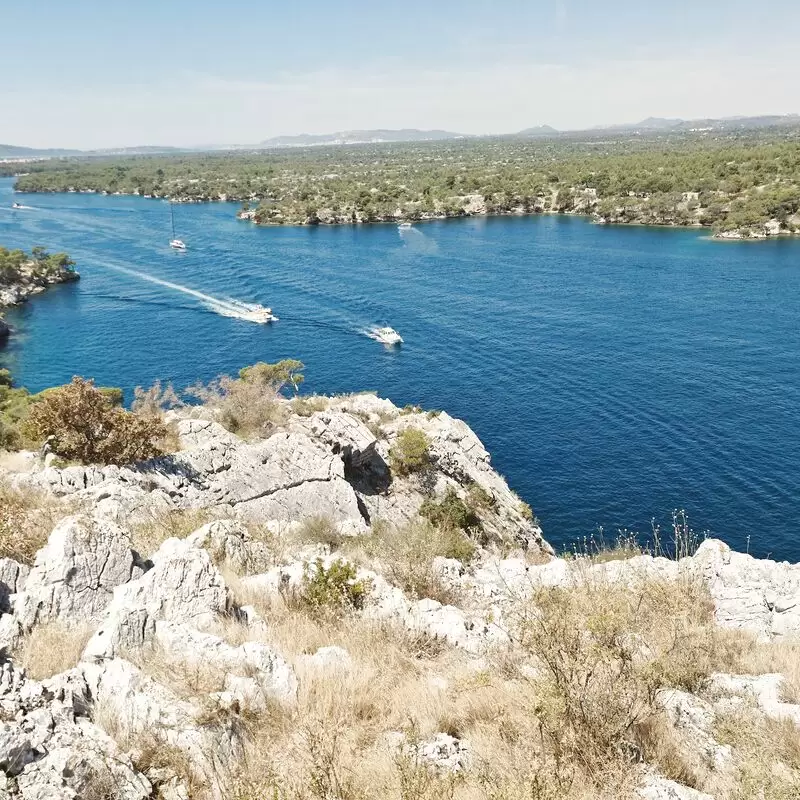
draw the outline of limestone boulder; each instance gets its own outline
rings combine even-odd
[[[57,621],[67,624],[78,622],[99,620],[111,601],[114,589],[143,575],[144,567],[136,553],[132,550],[129,537],[123,529],[110,522],[72,516],[61,521],[51,533],[46,546],[39,551],[34,564],[15,603],[15,614],[23,630],[29,630],[37,623]]]

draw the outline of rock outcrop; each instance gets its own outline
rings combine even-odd
[[[800,637],[800,565],[755,559],[710,539],[694,555],[677,561],[647,556],[598,563],[588,558],[552,559],[539,527],[491,464],[488,453],[466,424],[447,415],[400,409],[370,394],[331,399],[307,416],[289,412],[286,424],[264,439],[245,443],[198,410],[174,413],[182,450],[134,467],[46,467],[32,462],[13,480],[72,501],[30,567],[0,558],[0,641],[7,657],[0,667],[0,799],[33,800],[108,797],[136,800],[152,797],[227,800],[262,726],[289,726],[301,716],[304,726],[283,741],[302,743],[306,760],[331,758],[327,736],[346,735],[347,719],[369,719],[368,755],[383,763],[397,762],[422,782],[464,780],[486,766],[480,732],[503,713],[493,693],[504,669],[513,674],[515,694],[539,676],[546,661],[520,652],[511,617],[521,609],[534,616],[544,608],[536,592],[543,587],[698,585],[715,610],[702,624],[745,631],[758,641],[788,643]],[[790,701],[788,676],[723,674],[706,670],[703,688],[657,684],[650,695],[655,713],[707,774],[734,781],[741,755],[718,735],[720,721],[745,711],[763,720],[800,725],[800,706]],[[469,505],[480,525],[473,558],[437,557],[423,565],[428,582],[403,582],[376,543],[388,528],[401,537],[424,503],[455,496]],[[46,680],[36,682],[23,672],[27,647],[45,627],[63,631],[85,630],[69,668]],[[409,696],[438,710],[427,730],[399,729],[418,709],[392,708],[392,723],[380,728],[380,706],[393,669],[412,681]],[[137,526],[158,514],[206,511],[214,521],[159,542],[152,553],[137,553]],[[642,800],[722,800],[636,764],[634,776]],[[422,431],[428,444],[427,463],[421,472],[400,476],[391,470],[393,447],[408,426]],[[344,613],[336,603],[357,583],[360,597]],[[367,668],[371,649],[384,642],[386,660]],[[305,528],[325,516],[324,535],[312,541]],[[528,736],[508,721],[509,741]],[[314,563],[319,597],[308,599]],[[468,720],[478,720],[471,736],[461,733]],[[446,707],[456,697],[463,708]]]

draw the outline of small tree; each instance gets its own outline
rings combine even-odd
[[[140,417],[114,405],[113,400],[90,380],[75,376],[70,384],[50,390],[33,399],[28,418],[23,425],[33,440],[42,441],[49,439],[52,451],[63,458],[84,463],[125,464],[143,460],[162,454],[159,442],[166,436],[166,428],[158,417]]]

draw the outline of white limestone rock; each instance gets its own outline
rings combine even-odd
[[[130,540],[125,531],[110,522],[77,517],[68,517],[60,522],[50,535],[46,546],[38,552],[34,565],[25,581],[24,591],[18,595],[15,604],[15,614],[23,630],[29,630],[37,623],[55,621],[70,624],[80,621],[94,621],[99,619],[111,600],[114,589],[141,575],[144,569],[130,545]]]
[[[221,614],[227,613],[231,607],[231,600],[222,576],[212,562],[208,552],[185,540],[167,539],[153,557],[153,568],[138,579],[118,588],[115,592],[101,626],[88,643],[84,656],[88,660],[111,659],[124,650],[135,650],[152,641],[158,620],[181,623],[198,630],[206,629],[212,626]]]

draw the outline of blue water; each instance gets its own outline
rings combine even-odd
[[[800,561],[800,428],[796,422],[800,398],[800,242],[716,243],[693,231],[598,226],[570,218],[493,218],[427,223],[402,236],[394,226],[315,228],[261,228],[235,220],[233,205],[179,205],[175,211],[178,233],[191,247],[185,255],[169,251],[169,208],[162,202],[137,198],[72,195],[11,195],[11,181],[0,181],[0,244],[27,248],[37,244],[71,253],[83,276],[78,284],[55,288],[7,317],[19,331],[0,358],[20,382],[35,391],[81,374],[127,390],[159,378],[184,386],[255,361],[297,357],[306,363],[306,390],[340,393],[371,388],[399,403],[441,408],[468,421],[493,455],[493,463],[537,512],[549,540],[559,547],[604,527],[608,538],[620,527],[649,532],[651,517],[668,523],[672,508],[686,508],[694,529],[716,535],[755,553]],[[218,297],[271,305],[282,321],[268,328],[213,313],[201,300],[118,270],[137,270]],[[392,324],[407,340],[401,351],[389,351],[360,332],[374,324]],[[34,207],[32,211],[10,211],[12,199]]]

